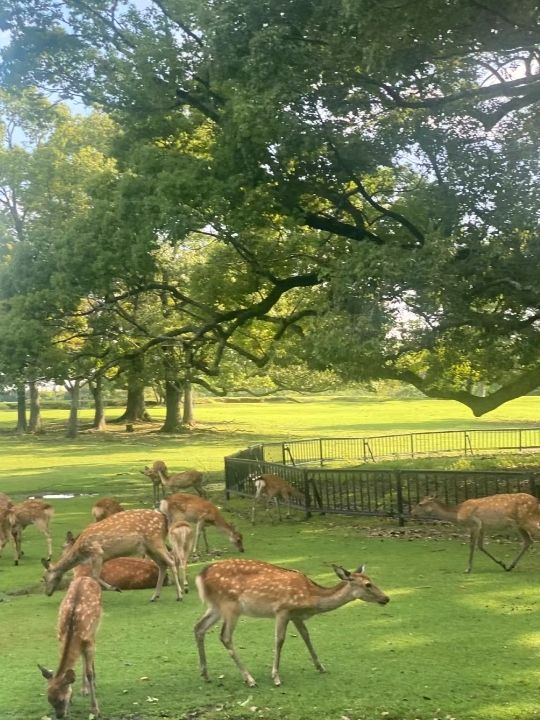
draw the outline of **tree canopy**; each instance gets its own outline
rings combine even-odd
[[[252,0],[151,0],[140,4],[106,0],[6,0],[0,19],[11,40],[2,51],[1,82],[12,91],[36,87],[55,97],[79,101],[111,117],[117,129],[111,150],[116,170],[101,181],[77,231],[68,237],[81,295],[92,294],[96,311],[151,292],[164,294],[175,311],[135,349],[140,353],[175,340],[200,370],[211,374],[231,350],[261,365],[279,358],[278,344],[302,337],[297,349],[305,366],[356,380],[391,378],[409,382],[428,395],[456,399],[480,415],[540,385],[540,301],[536,277],[540,259],[538,177],[540,74],[538,3],[464,0],[397,4],[370,0],[259,2]],[[180,250],[196,238],[208,239],[204,256],[179,279],[170,273],[157,279],[160,249],[168,245]]]

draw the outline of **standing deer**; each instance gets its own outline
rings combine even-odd
[[[120,557],[108,560],[103,563],[100,579],[109,585],[121,591],[154,588],[158,582],[159,569],[155,562],[149,559],[133,557]],[[73,567],[73,574],[75,578],[92,575],[92,566],[88,563],[83,563]],[[75,538],[72,533],[68,530],[64,548],[74,544]],[[167,575],[163,584],[167,585],[168,579]]]
[[[91,510],[91,513],[96,523],[116,513],[123,512],[124,510],[123,506],[114,498],[106,497],[107,498],[102,498],[96,501]]]
[[[183,586],[184,592],[188,593],[187,565],[193,549],[193,531],[191,525],[187,522],[179,520],[169,526],[169,538],[178,573],[182,578],[181,582]]]
[[[48,682],[48,701],[54,709],[57,718],[64,718],[69,708],[75,676],[74,667],[81,655],[83,662],[82,689],[83,694],[90,694],[90,708],[93,715],[98,716],[100,712],[96,695],[94,659],[95,653],[95,638],[100,622],[102,609],[101,598],[101,588],[95,580],[89,577],[79,577],[71,583],[59,609],[58,622],[58,638],[60,643],[61,653],[59,665],[55,673],[39,665],[42,675]]]
[[[255,680],[241,662],[231,640],[240,615],[275,618],[275,647],[271,678],[276,686],[282,685],[279,673],[280,658],[288,624],[292,621],[306,645],[316,669],[321,672],[325,671],[312,644],[305,622],[313,615],[331,611],[355,599],[386,604],[390,600],[364,573],[363,566],[353,573],[340,566],[332,565],[341,582],[337,585],[329,588],[320,586],[301,572],[254,560],[231,559],[219,561],[208,566],[195,579],[201,600],[208,605],[207,611],[195,626],[194,630],[199,654],[201,676],[209,681],[204,641],[206,632],[221,619],[223,623],[220,638],[239,670],[246,684],[251,687],[256,685]]]
[[[287,517],[290,517],[291,511],[291,499],[295,497],[303,500],[303,494],[286,480],[274,474],[261,474],[252,476],[256,491],[252,508],[251,520],[254,525],[255,521],[256,504],[261,499],[262,495],[266,495],[266,510],[269,511],[270,504],[273,498],[278,510],[279,521],[282,519],[279,501],[280,496],[288,506]]]
[[[61,557],[54,565],[45,560],[42,561],[46,571],[44,575],[46,594],[50,596],[57,589],[63,575],[69,570],[82,563],[89,563],[92,568],[92,577],[107,589],[113,589],[111,585],[100,578],[104,561],[128,555],[148,555],[159,566],[158,578],[151,601],[155,601],[160,595],[167,569],[171,570],[175,582],[178,600],[182,600],[182,592],[175,563],[166,547],[167,521],[163,514],[154,510],[129,510],[111,516],[97,523],[93,523],[83,530],[70,547],[66,547]]]
[[[204,497],[204,492],[202,486],[203,475],[200,471],[194,470],[188,470],[170,475],[166,465],[163,461],[158,460],[153,463],[152,467],[146,466],[142,472],[145,476],[149,477],[153,484],[153,496],[154,506],[158,506],[160,493],[163,499],[165,496],[165,487],[170,491],[185,489],[192,486],[199,496]]]
[[[18,556],[15,539],[13,535],[11,523],[9,518],[13,505],[11,499],[3,493],[0,493],[0,556],[1,556],[3,549],[9,540],[12,544],[14,553],[14,557],[17,565]]]
[[[449,521],[467,528],[470,533],[469,558],[468,566],[465,572],[471,573],[474,554],[476,547],[507,571],[512,570],[533,542],[532,537],[539,537],[540,508],[537,498],[527,493],[515,493],[513,494],[502,494],[467,500],[457,505],[445,505],[433,496],[424,497],[412,510],[412,516],[417,517],[432,516],[438,519]],[[484,546],[484,530],[489,529],[503,529],[511,528],[517,531],[522,541],[522,547],[512,562],[508,566],[493,556]]]
[[[205,530],[206,525],[213,525],[227,536],[231,542],[240,552],[244,552],[242,535],[231,524],[227,522],[218,509],[212,502],[196,496],[184,493],[176,493],[162,500],[160,504],[160,511],[167,516],[170,525],[179,520],[185,520],[196,523],[196,528],[194,544],[195,552],[197,549],[201,533],[204,538],[207,554],[210,550]]]
[[[50,521],[54,513],[54,509],[50,504],[38,499],[28,499],[11,507],[8,517],[15,542],[16,550],[15,565],[18,565],[20,559],[23,554],[22,549],[22,531],[30,525],[34,525],[37,529],[45,535],[47,544],[48,559],[52,558],[52,540],[49,528]]]

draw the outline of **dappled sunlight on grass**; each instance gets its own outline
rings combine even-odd
[[[540,651],[540,630],[528,632],[519,637],[517,637],[514,641],[516,645],[536,649]],[[540,663],[540,654],[537,659]],[[540,680],[540,669],[538,675]]]

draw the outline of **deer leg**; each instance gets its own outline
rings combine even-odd
[[[100,712],[97,700],[95,678],[94,655],[94,648],[88,644],[83,648],[83,686],[84,694],[90,694],[90,699],[91,713],[94,715],[99,716]]]
[[[217,623],[221,616],[219,609],[215,607],[210,607],[199,621],[195,624],[194,631],[199,655],[200,675],[207,681],[209,681],[207,666],[207,662],[205,650],[205,634],[211,627]]]
[[[48,559],[50,560],[52,557],[52,538],[49,529],[48,525],[48,521],[44,521],[38,518],[34,523],[35,527],[44,534],[47,543]]]
[[[321,663],[312,644],[308,630],[303,620],[297,619],[292,619],[294,624],[301,636],[304,641],[316,668],[320,672],[326,672],[325,668]]]
[[[281,523],[282,519],[280,505],[279,500],[277,494],[274,498],[278,513],[279,520]]]
[[[230,656],[233,660],[238,668],[246,684],[250,687],[256,687],[256,681],[242,663],[233,645],[232,638],[238,619],[238,615],[231,615],[225,619],[221,630],[220,637],[221,641],[228,651]]]
[[[146,551],[153,561],[158,565],[159,571],[157,583],[153,594],[150,601],[153,602],[159,598],[164,581],[167,569],[169,569],[173,575],[176,588],[177,598],[178,602],[183,599],[183,591],[180,585],[177,566],[173,558],[172,559],[165,547],[162,549],[155,547],[151,548],[147,546]]]
[[[11,528],[11,533],[13,541],[14,547],[14,563],[17,567],[18,563],[23,554],[21,544],[22,546],[22,528],[16,525]]]
[[[505,567],[505,571],[511,571],[517,564],[523,555],[529,548],[533,542],[528,532],[520,528],[518,531],[522,539],[523,543],[522,547],[515,558],[511,564]]]
[[[275,649],[272,670],[272,678],[275,686],[281,686],[281,680],[279,674],[279,669],[281,654],[286,635],[286,632],[289,621],[289,617],[285,614],[276,614],[275,631]]]
[[[485,548],[483,544],[484,536],[484,532],[482,527],[480,527],[477,537],[477,544],[479,549],[491,559],[506,570],[513,569],[507,567],[503,562],[496,558]],[[522,553],[520,553],[516,559],[516,563],[518,561]]]

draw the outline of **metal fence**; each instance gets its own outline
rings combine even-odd
[[[416,470],[412,469],[382,469],[374,467],[330,469],[322,467],[325,462],[340,460],[374,460],[392,457],[412,457],[444,453],[469,453],[480,450],[520,450],[540,448],[540,428],[526,429],[436,432],[362,438],[323,438],[253,446],[225,459],[225,482],[227,495],[254,496],[252,474],[273,473],[284,478],[303,493],[303,500],[294,500],[293,504],[309,516],[313,512],[374,516],[396,518],[402,525],[409,516],[412,508],[425,495],[436,495],[446,503],[456,504],[470,498],[509,492],[527,492],[540,498],[540,467],[522,471],[499,470],[489,471]]]

